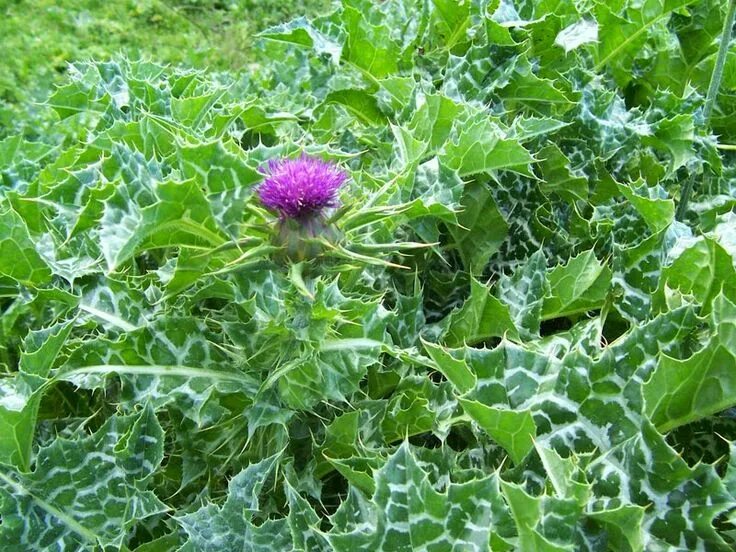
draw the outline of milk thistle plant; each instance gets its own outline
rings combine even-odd
[[[42,144],[15,138],[0,142],[0,551],[221,552],[228,549],[325,552],[581,550],[587,552],[690,550],[725,552],[736,548],[736,176],[736,102],[726,83],[706,101],[721,26],[730,27],[726,2],[574,1],[343,0],[334,12],[310,21],[302,18],[262,33],[264,61],[244,75],[216,75],[125,60],[80,63],[48,102],[63,120]],[[695,175],[689,198],[680,195],[683,175]],[[725,75],[733,59],[722,54]]]
[[[295,159],[284,159],[272,160],[262,169],[266,177],[258,190],[261,203],[267,208],[278,213],[279,218],[276,239],[277,245],[283,246],[285,255],[292,260],[302,260],[314,257],[320,252],[320,245],[313,239],[319,237],[334,241],[337,237],[336,228],[328,223],[325,216],[327,210],[339,206],[338,192],[349,176],[333,163],[303,154]]]

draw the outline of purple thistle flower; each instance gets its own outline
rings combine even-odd
[[[258,191],[262,204],[270,210],[277,211],[282,219],[307,219],[320,214],[324,209],[338,206],[337,192],[349,176],[333,163],[302,154],[298,159],[271,160],[263,170],[266,177],[263,183],[259,186]]]

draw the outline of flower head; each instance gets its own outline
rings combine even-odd
[[[347,178],[347,174],[332,163],[303,154],[299,158],[272,160],[263,170],[266,177],[258,190],[261,202],[267,208],[278,212],[281,218],[304,219],[319,215],[326,208],[336,207],[338,203],[337,192]]]

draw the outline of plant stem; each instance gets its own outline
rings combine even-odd
[[[723,72],[731,40],[733,26],[736,13],[736,0],[729,0],[727,13],[725,19],[720,42],[716,61],[713,70],[706,97],[703,113],[704,118],[703,123],[704,130],[707,130],[723,76]],[[679,202],[676,213],[676,219],[681,221],[685,216],[694,184],[695,178],[695,174],[690,174],[682,188]]]
[[[708,126],[721,82],[726,59],[731,39],[734,20],[736,13],[736,0],[730,0],[728,6],[728,11],[724,23],[718,54],[711,77],[704,108],[704,126]]]
[[[676,220],[682,221],[685,216],[695,180],[695,174],[690,173],[682,188],[680,194],[680,199],[675,216]]]

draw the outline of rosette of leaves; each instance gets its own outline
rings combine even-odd
[[[3,181],[0,203],[0,279],[2,312],[0,358],[7,374],[0,386],[0,541],[9,549],[221,550],[224,545],[246,549],[343,550],[728,550],[733,546],[736,377],[733,158],[699,121],[705,89],[694,77],[688,89],[657,89],[663,68],[686,76],[709,62],[718,33],[705,23],[708,3],[639,4],[346,0],[329,15],[294,21],[263,32],[263,63],[246,76],[218,75],[123,60],[78,65],[49,102],[82,130],[51,148],[13,138],[0,143]],[[267,179],[304,154],[347,176],[309,196],[319,223],[309,254],[282,256],[277,231],[287,206],[308,204],[298,193],[264,200]],[[686,223],[674,218],[684,173],[709,176],[695,190]],[[316,182],[305,168],[298,189]]]

